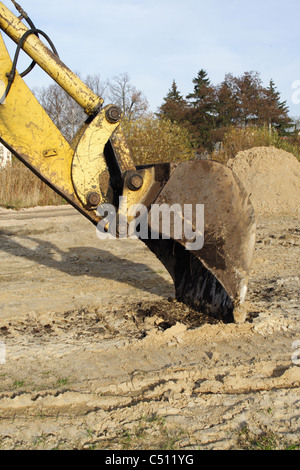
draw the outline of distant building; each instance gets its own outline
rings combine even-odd
[[[4,168],[7,164],[11,162],[11,153],[4,145],[0,143],[0,168]]]

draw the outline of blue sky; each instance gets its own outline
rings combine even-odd
[[[44,30],[53,40],[61,58],[68,67],[84,76],[99,73],[103,80],[125,72],[130,76],[131,83],[145,94],[153,111],[161,104],[174,79],[183,96],[193,91],[192,81],[202,67],[206,70],[213,84],[221,83],[226,73],[241,75],[247,71],[258,71],[265,85],[273,78],[283,100],[287,101],[291,116],[300,116],[300,92],[297,93],[298,100],[293,99],[297,90],[292,88],[293,83],[300,80],[299,22],[300,18],[300,0],[247,0],[61,0],[17,0],[39,28]],[[34,70],[27,82],[30,86],[47,85],[51,81],[44,73]],[[4,0],[4,4],[16,12],[9,0]]]

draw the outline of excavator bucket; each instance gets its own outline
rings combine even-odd
[[[102,108],[103,100],[92,92],[81,80],[64,65],[54,52],[50,51],[40,39],[39,35],[48,36],[35,28],[25,12],[18,6],[21,14],[31,26],[30,30],[0,2],[0,27],[18,46],[15,57],[17,58],[20,47],[79,104],[89,117],[71,143],[67,142],[16,71],[16,60],[12,63],[0,34],[0,140],[31,170],[93,223],[98,226],[105,218],[99,215],[99,208],[107,204],[116,209],[116,222],[122,213],[119,201],[122,196],[126,201],[126,210],[134,205],[146,207],[146,231],[139,231],[139,237],[164,265],[174,280],[176,298],[196,310],[213,316],[225,322],[235,321],[235,311],[245,298],[255,242],[255,226],[254,213],[248,196],[241,184],[229,168],[215,161],[200,160],[135,167],[120,124],[121,114],[116,106],[109,105]]]
[[[235,321],[234,311],[245,299],[249,274],[253,256],[255,241],[255,223],[254,212],[247,193],[238,179],[230,169],[220,163],[209,160],[196,160],[174,164],[168,164],[169,178],[156,198],[152,207],[166,205],[180,212],[180,208],[189,207],[188,218],[192,217],[193,232],[197,234],[198,224],[198,243],[189,244],[184,234],[180,239],[166,236],[162,220],[159,227],[153,227],[155,232],[159,231],[159,240],[148,237],[143,241],[165,266],[174,280],[176,298],[196,310],[210,315],[226,323]],[[170,217],[171,225],[170,235],[174,234],[176,230],[175,224],[179,224],[180,218]],[[153,209],[149,211],[149,227],[158,221],[150,217]],[[188,223],[182,210],[182,226]],[[156,165],[157,172],[161,173],[160,165]],[[197,211],[197,206],[203,209]],[[198,214],[200,220],[196,220]]]

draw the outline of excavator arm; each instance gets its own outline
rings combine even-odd
[[[85,110],[87,117],[72,142],[68,143],[15,69],[0,34],[0,141],[21,161],[84,216],[97,226],[105,218],[99,209],[109,204],[117,210],[116,235],[122,234],[123,228],[118,223],[126,213],[127,225],[135,216],[128,217],[129,209],[135,205],[146,207],[147,233],[141,233],[139,237],[167,268],[173,278],[177,299],[191,306],[198,311],[208,313],[226,322],[235,321],[235,310],[245,299],[255,240],[255,223],[253,209],[244,189],[231,170],[215,161],[197,161],[166,163],[136,167],[132,158],[122,130],[120,109],[113,105],[103,106],[103,99],[96,95],[71,71],[65,66],[54,52],[48,48],[40,38],[43,32],[32,27],[28,28],[21,19],[17,17],[0,1],[0,28],[22,49]],[[201,229],[203,238],[202,246],[194,246],[182,231],[182,236],[174,236],[179,225],[185,226],[189,222],[192,233],[196,233],[198,207],[204,219]],[[153,217],[157,207],[178,209],[188,207],[192,209],[189,221],[183,209],[179,219],[169,217],[169,234],[161,218]]]

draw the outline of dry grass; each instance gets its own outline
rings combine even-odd
[[[129,123],[123,123],[124,130],[136,164],[142,164],[189,160],[194,158],[194,152],[190,142],[188,133],[175,123],[165,120],[159,120],[151,116]],[[14,158],[12,164],[3,169],[0,167],[0,206],[16,209],[39,206],[64,204],[65,200],[58,195],[44,183],[25,166]],[[293,153],[300,161],[300,141],[280,138],[276,132],[264,127],[248,127],[244,128],[232,127],[225,134],[219,151],[212,154],[211,157],[224,163],[229,159],[235,157],[239,151],[262,146],[273,146]]]
[[[7,208],[17,209],[49,205],[60,205],[65,203],[64,199],[57,194],[43,182],[24,165],[19,162],[14,160],[12,164],[0,169],[0,206]]]
[[[213,153],[212,158],[220,161],[223,163],[227,162],[230,158],[233,158],[241,151],[247,150],[254,147],[265,147],[272,146],[284,150],[293,154],[300,160],[300,148],[299,141],[280,137],[277,132],[266,127],[262,127],[248,126],[243,128],[235,126],[228,128],[224,135],[222,142],[220,151]]]

